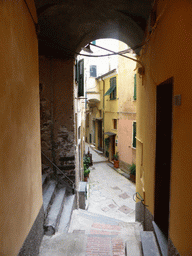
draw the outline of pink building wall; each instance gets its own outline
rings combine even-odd
[[[120,119],[118,123],[118,145],[119,159],[124,162],[130,164],[132,164],[132,128],[132,124],[133,120],[124,119]]]

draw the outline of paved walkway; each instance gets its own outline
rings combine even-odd
[[[87,143],[85,143],[85,153],[89,152],[87,151],[89,150],[92,155],[93,164],[96,163],[107,162],[108,160],[107,158],[100,154],[99,154],[94,150],[93,150],[92,146]]]
[[[125,256],[125,242],[128,241],[130,242],[130,247],[129,245],[127,256],[141,256],[140,239],[140,231],[143,229],[140,223],[133,222],[129,223],[119,220],[107,217],[103,215],[96,214],[83,210],[74,210],[73,213],[70,227],[69,232],[75,234],[84,235],[85,243],[85,247],[84,256]]]
[[[121,175],[109,166],[106,158],[98,154],[94,150],[93,151],[87,143],[86,145],[86,153],[88,148],[92,155],[93,162],[93,166],[90,168],[91,170],[88,182],[89,189],[88,190],[88,207],[87,209],[89,212],[101,214],[110,217],[127,222],[135,222],[135,203],[133,200],[133,195],[136,191],[135,184]]]
[[[126,256],[141,256],[140,239],[140,230],[142,230],[141,224],[135,222],[135,203],[132,198],[132,197],[135,192],[135,185],[127,179],[108,166],[107,159],[89,148],[89,150],[92,154],[93,158],[93,165],[91,169],[90,177],[88,183],[89,188],[88,193],[88,210],[74,210],[73,212],[69,229],[69,233],[57,233],[51,237],[44,237],[43,245],[39,255],[44,256],[125,256],[125,242],[129,241]],[[89,145],[86,143],[86,154]]]

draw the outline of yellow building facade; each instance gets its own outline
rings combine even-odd
[[[136,125],[136,104],[137,100],[136,89],[137,84],[136,73],[136,62],[134,61],[135,57],[133,51],[129,51],[131,52],[123,55],[133,59],[124,58],[126,57],[119,56],[118,61],[118,110],[118,150],[119,154],[120,168],[124,170],[129,172],[129,166],[136,163],[136,143],[135,139]],[[121,51],[127,48],[123,42],[119,42],[119,50]]]
[[[1,136],[0,147],[0,160],[1,164],[0,171],[1,203],[0,218],[1,222],[0,233],[0,255],[5,255],[14,256],[18,254],[38,215],[42,221],[37,228],[43,235],[43,222],[44,214],[42,204],[41,160],[40,125],[39,82],[38,47],[38,42],[35,24],[37,21],[36,10],[34,1],[1,1],[0,6],[0,14],[1,18],[0,27],[1,34],[0,45],[1,60],[0,71],[0,93],[1,97],[0,106],[0,115],[1,121],[0,132]],[[37,233],[35,235],[32,240],[31,247],[36,243],[37,248],[39,243],[36,239]]]
[[[137,94],[137,176],[136,188],[138,193],[143,197],[145,206],[138,209],[139,220],[144,222],[144,226],[146,230],[152,230],[152,221],[153,219],[165,236],[168,244],[168,255],[187,255],[192,255],[192,235],[191,231],[192,223],[192,202],[191,191],[192,185],[191,181],[192,177],[191,166],[192,137],[191,132],[192,128],[191,115],[192,100],[191,73],[192,51],[190,44],[192,41],[192,22],[191,15],[192,5],[191,1],[158,1],[154,8],[153,12],[156,18],[154,23],[151,20],[151,31],[147,31],[146,43],[143,47],[139,60],[142,61],[145,68],[145,74],[141,75],[137,74],[138,87]]]
[[[129,172],[129,168],[131,164],[136,162],[136,152],[135,137],[133,140],[134,130],[136,127],[136,72],[136,65],[134,53],[131,49],[129,52],[124,54],[124,57],[120,56],[116,59],[117,68],[103,74],[95,79],[96,83],[94,89],[87,90],[88,103],[87,122],[87,141],[90,143],[95,145],[96,149],[101,151],[112,161],[115,154],[118,154],[120,165],[121,168]],[[128,48],[125,43],[118,41],[118,50],[122,51]]]
[[[101,146],[107,158],[108,156],[111,161],[117,152],[117,139],[118,117],[118,76],[116,70],[113,70],[97,78],[97,82],[99,87],[100,93],[100,98],[101,100],[97,107],[97,110],[95,118],[96,122],[96,128],[95,132],[96,138],[96,148],[100,150]],[[111,89],[113,86],[113,90]]]

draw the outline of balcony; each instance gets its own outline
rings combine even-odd
[[[94,106],[98,103],[100,102],[100,93],[98,92],[92,91],[88,91],[87,94],[87,101],[89,105],[90,106]]]

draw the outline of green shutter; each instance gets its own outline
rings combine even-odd
[[[113,88],[113,89],[110,95],[110,100],[116,99],[116,77],[114,77],[110,79],[110,87]]]
[[[76,59],[75,64],[75,81],[78,82],[78,63]]]
[[[83,59],[79,61],[78,64],[78,97],[83,96],[84,96],[84,59]]]
[[[132,145],[135,149],[136,147],[136,122],[133,122],[133,145]]]
[[[133,99],[136,100],[136,73],[134,76],[134,94]]]
[[[108,91],[104,94],[104,96],[109,95],[115,90],[116,86],[117,85],[114,85],[110,87]]]

